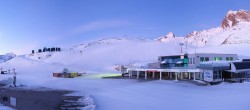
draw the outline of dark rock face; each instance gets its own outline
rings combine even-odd
[[[223,20],[221,24],[221,27],[225,29],[226,28],[231,27],[236,25],[240,22],[250,22],[250,12],[245,10],[233,11],[230,10],[227,14]]]

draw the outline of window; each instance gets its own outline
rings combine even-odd
[[[195,64],[195,58],[193,56],[193,64]]]
[[[204,62],[205,60],[205,58],[204,57],[200,57],[200,62]]]
[[[233,61],[233,57],[226,57],[226,61]]]
[[[222,57],[214,57],[214,60],[217,61],[223,60],[222,59]]]
[[[213,79],[221,79],[222,78],[221,73],[220,71],[213,71]]]
[[[189,63],[192,64],[192,60],[193,62],[192,58],[188,59],[190,60]]]
[[[209,61],[209,57],[205,57],[205,61]]]

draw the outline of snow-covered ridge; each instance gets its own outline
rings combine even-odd
[[[17,56],[13,53],[8,53],[4,55],[0,55],[0,63],[10,60],[15,57]]]
[[[186,42],[192,45],[200,47],[209,46],[215,46],[233,44],[250,44],[250,12],[245,10],[234,11],[230,10],[222,21],[221,25],[215,28],[199,31],[194,31],[184,37],[177,37],[173,34],[175,33],[170,32],[165,36],[160,37],[155,40],[157,40],[164,43],[169,42],[173,42],[180,43]]]
[[[184,43],[184,39],[186,39],[184,37],[180,37],[174,36],[176,35],[172,32],[167,33],[165,36],[158,37],[160,38],[158,38],[153,40],[159,41],[165,43],[169,42],[176,43]]]
[[[88,43],[86,43],[74,46],[74,47],[78,48],[81,47],[86,48],[97,45],[104,44],[108,44],[116,42],[128,40],[127,38],[112,38],[110,39],[103,39]]]

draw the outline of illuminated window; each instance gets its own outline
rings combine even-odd
[[[222,59],[222,57],[214,57],[214,60],[217,61],[223,60]]]

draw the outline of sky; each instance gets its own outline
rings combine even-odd
[[[136,38],[141,38],[154,39],[165,35],[169,32],[173,32],[177,36],[183,36],[196,30],[200,30],[207,29],[219,26],[227,12],[230,10],[239,10],[241,9],[250,10],[250,0],[169,0],[0,0],[0,54],[4,54],[9,52],[13,52],[17,54],[27,54],[34,50],[45,47],[69,47],[95,40],[106,38],[115,38],[119,37]]]

